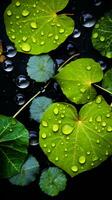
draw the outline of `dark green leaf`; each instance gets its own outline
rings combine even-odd
[[[112,113],[111,108],[101,96],[99,96],[92,102],[88,103],[82,107],[78,115],[76,108],[69,104],[65,103],[55,103],[48,107],[44,114],[40,125],[39,142],[42,149],[47,156],[49,160],[72,176],[76,176],[78,174],[91,169],[97,166],[109,157],[112,153]]]
[[[111,69],[107,71],[104,75],[102,83],[102,86],[109,91],[112,92],[112,69]]]
[[[8,117],[0,115],[0,177],[4,177],[3,178],[12,176],[18,173],[20,173],[19,172],[24,161],[26,157],[27,153],[28,142],[29,142],[28,132],[22,124],[15,119],[11,118],[13,117]]]
[[[88,58],[81,58],[67,64],[63,69],[62,67],[61,71],[54,77],[56,79],[60,86],[63,92],[66,96],[69,99],[73,102],[79,104],[83,104],[88,102],[94,99],[96,95],[96,91],[94,87],[92,85],[93,83],[98,82],[102,80],[103,76],[102,70],[100,64],[96,62],[92,59]]]
[[[13,41],[18,51],[33,54],[38,54],[45,53],[57,48],[60,44],[64,42],[67,37],[73,32],[74,26],[74,21],[69,17],[64,14],[56,14],[60,11],[65,8],[69,0],[56,0],[27,0],[23,1],[13,0],[12,2],[7,8],[5,12],[4,17],[6,28],[7,33],[11,41]]]

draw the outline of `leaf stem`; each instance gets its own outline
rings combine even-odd
[[[75,57],[79,56],[81,54],[79,53],[75,54],[74,54],[63,63],[58,69],[59,72],[64,66],[65,65]]]
[[[16,118],[20,113],[21,112],[23,111],[23,108],[24,110],[26,106],[35,98],[40,94],[41,94],[43,90],[47,88],[50,82],[49,82],[43,87],[45,88],[41,91],[39,91],[25,103],[13,116],[13,118]]]
[[[112,92],[111,92],[108,90],[96,84],[94,84],[95,86],[108,93],[112,95]]]

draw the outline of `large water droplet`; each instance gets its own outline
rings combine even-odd
[[[87,13],[82,15],[83,26],[87,28],[93,27],[94,26],[96,21],[95,20],[93,16],[91,14]]]
[[[9,46],[9,44],[6,48],[6,55],[9,59],[10,58],[14,57],[17,53],[17,52],[13,46]]]
[[[75,165],[71,167],[71,169],[73,172],[77,172],[78,171],[78,167]]]
[[[14,67],[13,64],[11,60],[5,60],[3,64],[3,67],[4,71],[9,72],[11,72],[12,71]]]
[[[66,124],[62,126],[62,132],[64,135],[68,135],[71,134],[74,128],[70,125],[68,124]]]
[[[78,29],[75,29],[73,34],[73,38],[76,38],[80,37],[81,33]]]
[[[86,157],[84,156],[80,156],[79,158],[79,162],[80,164],[84,164],[86,161]]]
[[[16,79],[16,84],[19,88],[24,89],[28,87],[30,83],[30,82],[26,76],[24,75],[19,75]]]
[[[35,22],[31,22],[30,24],[31,28],[36,29],[37,27],[37,23]]]
[[[43,138],[41,139],[46,139],[47,137],[46,133],[42,133],[41,137]]]
[[[57,132],[59,129],[59,125],[58,124],[54,124],[52,130],[54,131],[52,132]]]
[[[29,136],[30,136],[29,143],[31,146],[37,146],[38,145],[38,141],[37,132],[35,131],[30,131]]]
[[[21,49],[26,52],[29,52],[31,50],[31,46],[27,43],[22,43],[21,45]]]
[[[25,10],[22,11],[22,16],[26,17],[27,16],[31,13],[29,11],[25,9]]]
[[[23,105],[25,103],[25,99],[24,95],[19,93],[19,94],[16,95],[15,100],[18,105]]]
[[[56,106],[53,111],[56,116],[59,112],[58,108]]]
[[[49,126],[47,125],[49,124],[45,121],[42,121],[42,125],[45,127]]]

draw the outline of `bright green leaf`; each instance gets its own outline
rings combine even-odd
[[[98,82],[102,80],[103,76],[102,70],[100,64],[96,62],[92,59],[88,58],[81,58],[67,64],[63,69],[62,67],[61,71],[54,77],[56,79],[60,86],[65,96],[73,102],[79,104],[83,104],[93,100],[96,95],[96,91],[94,87],[92,85],[93,83]]]
[[[28,53],[33,54],[38,54],[45,53],[57,48],[60,44],[64,42],[67,37],[73,32],[74,26],[74,21],[69,17],[64,14],[56,14],[60,11],[65,8],[68,3],[69,0],[56,0],[27,0],[23,1],[19,0],[13,0],[12,2],[7,8],[5,12],[4,17],[6,28],[7,33],[11,41],[14,42],[17,49],[20,52]]]
[[[64,103],[57,103],[51,104],[51,106],[46,110],[44,114],[40,125],[39,142],[42,149],[47,156],[49,160],[62,169],[66,171],[69,175],[74,176],[83,172],[91,169],[97,166],[109,157],[112,153],[112,113],[111,108],[105,101],[102,96],[98,96],[93,102],[88,103],[82,107],[78,115],[76,108],[70,104]]]
[[[49,167],[47,170],[43,171],[40,177],[39,185],[42,191],[48,195],[51,196],[56,196],[60,193],[59,192],[63,191],[66,187],[66,185],[67,179],[62,170],[57,168],[58,167]]]
[[[20,173],[10,178],[9,180],[12,184],[21,186],[25,186],[29,184],[34,181],[35,181],[36,177],[39,172],[39,164],[37,160],[35,159],[36,158],[30,155],[29,157],[22,167]]]
[[[112,58],[112,9],[110,12],[105,14],[101,19],[99,19],[93,30],[92,34],[92,38],[93,46],[98,50],[99,50],[102,55],[108,57],[108,58]]]
[[[54,66],[54,62],[50,56],[48,55],[40,55],[38,56],[34,56],[30,57],[30,58],[27,64],[27,72],[31,79],[35,80],[37,82],[45,82],[51,78],[53,77],[55,70]]]
[[[24,161],[27,155],[27,149],[29,140],[28,133],[28,132],[22,124],[15,119],[11,118],[13,117],[8,117],[1,115],[0,116],[0,177],[4,177],[3,178],[12,176],[18,173],[20,173],[19,172]]]
[[[104,75],[102,83],[102,86],[109,91],[112,92],[112,69],[109,69]]]

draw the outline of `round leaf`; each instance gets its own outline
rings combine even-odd
[[[111,69],[107,71],[104,75],[102,83],[102,86],[109,91],[112,92],[112,69]]]
[[[27,153],[27,149],[29,141],[28,132],[22,124],[15,119],[11,118],[13,117],[8,117],[0,115],[0,177],[2,177],[3,178],[12,176],[18,173],[20,173],[19,172],[24,161],[26,157]]]
[[[112,31],[112,9],[110,12],[105,14],[101,19],[99,19],[93,30],[92,35],[92,42],[94,47],[98,50],[99,50],[102,55],[108,57],[108,58],[112,58],[112,33],[111,35]]]
[[[106,160],[108,156],[112,155],[112,113],[111,108],[101,96],[98,96],[94,101],[87,104],[83,106],[78,115],[76,108],[69,104],[65,103],[54,103],[48,108],[44,114],[40,125],[39,142],[42,149],[47,156],[49,160],[72,176],[76,176],[78,174],[91,169],[97,166],[105,160]]]
[[[22,167],[20,173],[10,178],[9,180],[12,184],[21,186],[25,186],[29,184],[34,181],[35,181],[37,175],[39,171],[39,164],[37,160],[35,159],[36,158],[30,155],[29,157]]]
[[[34,56],[30,57],[30,58],[27,64],[27,72],[31,79],[35,80],[37,82],[45,82],[51,78],[52,77],[53,77],[55,71],[54,67],[54,63],[52,59],[49,55],[42,55],[38,56]]]
[[[61,0],[60,4],[60,0],[54,1],[56,0],[29,0],[21,1],[13,0],[12,2],[7,8],[5,12],[4,17],[6,28],[7,33],[11,41],[14,42],[16,47],[19,52],[21,52],[33,54],[38,54],[45,53],[57,48],[60,44],[64,42],[67,37],[73,32],[74,26],[74,21],[69,17],[63,14],[56,14],[60,11],[65,8],[69,0]]]
[[[60,86],[65,96],[73,102],[79,104],[83,104],[93,100],[96,95],[96,91],[94,87],[93,88],[92,83],[98,82],[102,80],[103,76],[102,70],[100,64],[96,62],[92,59],[86,58],[81,58],[67,64],[63,69],[62,67],[61,71],[54,77],[56,79]]]

